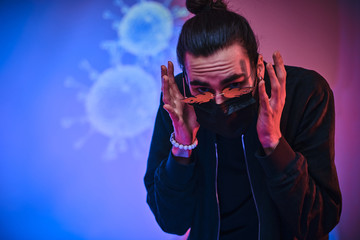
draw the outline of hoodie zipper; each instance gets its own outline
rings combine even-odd
[[[254,192],[253,185],[251,179],[249,170],[247,157],[246,152],[245,144],[244,140],[244,136],[243,134],[241,138],[242,140],[242,144],[244,156],[246,167],[248,177],[252,194],[252,195],[255,205],[258,218],[258,240],[260,240],[260,218],[259,211],[256,199]]]
[[[219,239],[220,231],[220,209],[219,205],[218,190],[217,182],[218,176],[218,153],[217,142],[215,142],[215,148],[216,158],[216,162],[215,179],[215,188],[217,204],[218,218],[218,224],[217,239]]]

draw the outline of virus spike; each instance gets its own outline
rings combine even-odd
[[[117,41],[113,41],[109,40],[111,41],[105,41],[101,43],[100,47],[108,52],[110,56],[110,61],[113,66],[116,66],[121,64],[121,61],[120,61],[124,51],[119,47],[119,43]]]
[[[75,80],[73,77],[70,76],[65,79],[64,86],[68,88],[76,88],[81,90],[85,90],[89,88],[88,87],[81,83]]]
[[[117,155],[117,150],[118,140],[116,139],[110,139],[110,140],[104,153],[103,154],[103,158],[106,160],[112,160],[116,159]]]
[[[107,10],[103,12],[103,18],[107,20],[112,20],[116,19],[116,16],[109,10]]]
[[[93,69],[88,61],[88,60],[84,59],[86,60],[81,61],[80,64],[80,68],[85,70],[88,71],[89,75],[89,78],[94,81],[98,78],[98,74],[99,75],[97,71]]]
[[[119,0],[115,0],[114,3],[115,6],[124,7],[129,7],[123,2],[125,1]]]
[[[94,131],[91,127],[86,134],[86,135],[79,139],[74,143],[74,147],[75,149],[79,149],[82,148],[86,141],[93,135]]]
[[[121,13],[125,14],[126,13],[128,12],[129,8],[130,7],[123,2],[125,1],[119,0],[115,0],[114,3],[114,5],[120,7]]]

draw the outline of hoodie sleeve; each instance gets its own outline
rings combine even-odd
[[[302,83],[293,87],[294,92],[287,92],[287,110],[283,109],[289,120],[286,128],[282,127],[283,136],[275,150],[268,156],[258,156],[259,160],[262,165],[267,177],[268,188],[274,202],[277,206],[280,214],[284,239],[323,239],[336,226],[340,217],[342,201],[334,159],[334,132],[335,125],[334,100],[332,91],[324,79],[312,70],[305,78]]]
[[[157,222],[163,231],[170,233],[181,235],[185,234],[190,227],[195,207],[195,190],[196,177],[194,174],[195,163],[184,165],[177,162],[172,155],[171,150],[172,146],[169,140],[173,129],[171,120],[168,114],[163,108],[163,102],[161,101],[157,114],[149,153],[146,173],[144,179],[145,186],[147,191],[147,202],[156,219]]]

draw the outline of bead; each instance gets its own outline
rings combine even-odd
[[[177,142],[176,141],[174,137],[174,132],[173,132],[170,137],[170,141],[173,146],[177,148],[186,150],[190,150],[194,149],[197,145],[198,144],[198,140],[196,138],[195,141],[190,145],[184,145]]]

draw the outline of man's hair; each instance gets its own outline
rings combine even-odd
[[[202,56],[206,57],[212,55],[217,51],[225,48],[235,43],[237,43],[245,49],[250,61],[252,70],[256,68],[258,57],[258,44],[255,35],[248,22],[243,16],[228,10],[226,4],[219,0],[215,2],[212,0],[186,0],[186,8],[195,15],[195,16],[186,21],[182,28],[179,38],[177,48],[177,57],[180,65],[184,70],[185,54],[188,52],[195,56]]]

